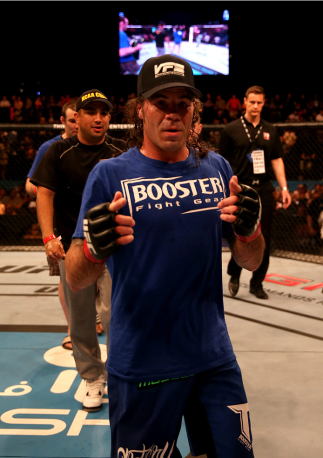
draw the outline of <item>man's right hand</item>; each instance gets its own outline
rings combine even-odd
[[[89,210],[85,215],[83,223],[85,239],[84,246],[84,254],[88,260],[95,263],[104,261],[121,247],[119,246],[131,243],[134,239],[132,226],[136,225],[134,219],[129,216],[116,214],[120,209],[125,206],[127,202],[119,190],[115,195],[112,203],[103,203]]]
[[[58,264],[61,259],[65,258],[65,253],[62,242],[57,238],[50,240],[45,244],[45,248],[46,254],[50,262],[54,264]]]

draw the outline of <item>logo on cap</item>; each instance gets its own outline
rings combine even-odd
[[[158,76],[163,76],[166,74],[173,74],[185,77],[185,69],[184,65],[178,63],[172,62],[164,62],[159,65],[155,65],[154,68],[155,74],[155,78],[160,77]]]
[[[102,98],[107,99],[107,97],[105,97],[102,93],[98,92],[90,92],[90,93],[83,95],[81,100],[82,102],[87,99],[90,98],[94,97],[97,98]]]

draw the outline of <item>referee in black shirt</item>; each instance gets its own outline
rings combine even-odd
[[[245,114],[239,119],[227,125],[222,131],[219,146],[220,154],[228,160],[233,170],[234,174],[238,176],[239,182],[246,184],[254,188],[260,195],[262,206],[261,226],[266,245],[263,261],[259,268],[254,272],[250,281],[250,293],[261,299],[268,299],[268,294],[263,290],[262,283],[268,270],[269,262],[271,229],[274,206],[273,187],[271,181],[273,174],[282,190],[283,209],[287,209],[291,202],[291,197],[287,187],[283,158],[283,151],[278,133],[275,127],[261,118],[261,112],[264,105],[265,97],[264,89],[259,86],[252,86],[246,92],[244,100],[246,108]],[[231,295],[235,296],[238,292],[241,269],[231,257],[228,267],[228,273],[230,277],[229,290]]]

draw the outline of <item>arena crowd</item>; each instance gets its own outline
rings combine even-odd
[[[318,94],[308,97],[303,94],[295,99],[290,93],[284,98],[277,94],[267,100],[262,112],[264,119],[274,123],[285,123],[286,127],[279,127],[280,138],[285,154],[284,159],[287,179],[302,182],[297,189],[293,191],[293,203],[286,213],[282,211],[279,220],[288,227],[293,229],[294,234],[301,235],[302,243],[321,244],[317,228],[312,228],[311,217],[317,218],[316,212],[323,200],[323,187],[314,184],[323,178],[323,129],[318,125],[315,129],[316,122],[323,122],[323,105]],[[0,129],[0,215],[7,233],[17,236],[22,243],[42,244],[41,236],[37,222],[35,200],[25,192],[24,183],[38,149],[42,143],[57,135],[58,131],[38,130],[20,130]],[[0,98],[0,123],[59,124],[62,106],[72,98],[68,94],[57,99],[53,96],[39,96],[34,100],[14,96],[8,97],[4,95]],[[202,131],[202,138],[217,150],[222,126],[233,121],[244,113],[243,97],[239,99],[234,93],[227,101],[220,95],[214,96],[208,92],[203,102],[202,123],[215,126]],[[112,94],[110,98],[113,108],[111,123],[122,124],[126,122],[123,111],[126,101],[136,95],[132,93],[125,97],[116,98]],[[287,124],[292,122],[312,122],[311,144],[308,143],[308,133]],[[276,202],[276,212],[280,213],[280,196],[278,190],[275,194]],[[115,131],[113,136],[125,139],[125,131]],[[305,184],[307,180],[312,181],[307,190]]]
[[[53,95],[39,95],[33,99],[29,97],[0,95],[0,123],[35,123],[46,124],[59,123],[60,114],[62,106],[72,99],[68,94],[64,96],[56,97]],[[277,93],[272,96],[265,99],[265,105],[262,111],[262,118],[272,123],[289,122],[323,122],[323,103],[319,94],[306,95],[303,93],[298,96],[294,96],[290,93],[283,95]],[[204,107],[202,121],[206,124],[226,124],[238,118],[244,111],[243,95],[238,96],[233,94],[227,98],[215,94],[207,93],[203,101]],[[127,95],[118,97],[110,95],[109,99],[113,105],[112,119],[111,122],[116,124],[125,122],[125,118],[123,112],[126,101],[131,98],[135,97],[134,92]]]

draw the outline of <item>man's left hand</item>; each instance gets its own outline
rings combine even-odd
[[[247,237],[247,238],[253,235],[257,229],[259,225],[261,214],[261,205],[259,195],[254,189],[244,185],[239,185],[237,176],[233,176],[230,181],[229,185],[230,189],[230,197],[224,199],[217,205],[221,210],[220,218],[224,221],[232,223],[234,231],[238,236]]]
[[[282,200],[283,206],[282,204],[283,209],[284,209],[288,208],[292,201],[291,196],[288,190],[282,190]]]

